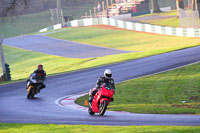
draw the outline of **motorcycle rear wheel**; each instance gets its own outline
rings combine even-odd
[[[99,105],[99,112],[100,116],[103,116],[106,111],[107,107],[107,101],[105,99],[102,104],[101,102]]]

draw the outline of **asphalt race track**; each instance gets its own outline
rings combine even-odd
[[[200,115],[170,115],[148,114],[135,114],[119,112],[106,112],[105,116],[101,117],[97,115],[91,117],[86,111],[82,111],[66,108],[61,107],[54,103],[56,100],[62,97],[70,95],[78,94],[86,91],[93,87],[98,77],[102,75],[105,68],[111,68],[113,72],[113,76],[116,82],[119,82],[143,76],[179,67],[196,62],[200,61],[200,47],[191,48],[164,54],[154,56],[141,59],[124,62],[90,69],[79,71],[48,77],[46,81],[47,88],[41,91],[41,93],[36,96],[36,99],[30,100],[26,99],[25,82],[21,82],[5,85],[0,85],[0,123],[45,123],[68,124],[80,124],[103,125],[200,125]]]
[[[126,51],[108,48],[93,46],[85,44],[78,43],[64,40],[57,39],[41,35],[30,35],[26,36],[22,36],[18,37],[8,38],[3,41],[3,43],[9,46],[15,47],[43,53],[60,56],[72,58],[84,58],[101,57],[106,55],[110,55],[126,53],[130,52],[131,51]]]

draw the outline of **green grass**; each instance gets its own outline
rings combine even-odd
[[[143,23],[147,23],[151,24],[164,26],[175,27],[179,27],[179,18],[176,17],[177,13],[177,10],[173,10],[168,12],[154,13],[152,14],[142,15],[135,18],[140,18],[148,16],[167,16],[165,17],[170,16],[174,16],[172,17],[168,18],[156,19],[144,20],[140,21]]]
[[[106,47],[132,51],[141,51],[144,53],[139,53],[137,54],[142,54],[147,52],[152,53],[161,53],[169,51],[171,51],[188,47],[200,45],[200,41],[199,38],[178,37],[174,36],[168,36],[143,33],[131,31],[127,31],[119,29],[105,29],[101,27],[95,26],[97,27],[87,27],[73,28],[70,30],[63,31],[58,33],[48,34],[48,36],[61,39],[74,41],[77,42],[93,45]]]
[[[0,18],[0,37],[2,33],[6,38],[9,37],[17,36],[31,33],[39,31],[39,30],[53,25],[51,18],[50,20],[51,14],[50,10],[47,10],[39,13],[30,14],[26,15],[14,16],[10,18],[11,17]],[[87,12],[91,9],[93,9],[94,5],[96,5],[97,1],[93,1],[92,3],[87,4],[83,4],[79,6],[70,6],[63,9],[64,16],[74,15],[73,16],[73,18],[76,19],[80,19],[81,16],[86,14],[84,13]]]
[[[15,132],[26,133],[45,132],[54,132],[59,133],[78,132],[76,133],[83,132],[96,132],[100,133],[115,132],[126,132],[130,133],[135,132],[133,133],[142,132],[156,132],[163,133],[161,132],[170,133],[179,133],[190,132],[197,133],[200,131],[200,127],[198,126],[111,126],[100,126],[80,125],[65,125],[45,124],[0,124],[0,132],[2,133]]]
[[[2,72],[2,64],[0,60],[0,75]]]
[[[164,26],[175,27],[179,27],[179,18],[173,17],[169,18],[158,19],[148,20],[144,20],[140,22],[147,23],[157,25]]]
[[[91,58],[84,59],[60,57],[51,55],[43,54],[31,51],[23,50],[21,49],[4,46],[4,53],[6,58],[6,62],[10,65],[11,73],[12,80],[22,80],[28,78],[28,77],[36,68],[38,64],[43,64],[46,71],[48,75],[56,74],[66,72],[82,69],[84,69],[97,66],[112,63],[119,61],[123,61],[124,60],[126,56],[124,55],[112,55],[103,57]],[[122,58],[118,59],[120,58],[118,57],[124,57]]]
[[[12,79],[14,80],[18,80],[28,78],[29,75],[36,69],[37,65],[41,63],[42,64],[44,65],[44,69],[46,70],[47,74],[53,74],[62,72],[67,71],[75,70],[80,65],[81,67],[84,63],[85,62],[86,62],[90,59],[76,59],[60,57],[44,54],[39,53],[25,50],[4,46],[6,61],[10,66]]]
[[[18,36],[22,34],[25,34],[35,32],[40,30],[41,29],[52,25],[52,23],[50,19],[51,16],[50,11],[44,11],[44,12],[32,14],[19,16],[14,16],[10,18],[0,18],[0,34],[5,34],[3,35],[7,38],[8,37]]]
[[[136,18],[140,18],[148,16],[156,16],[154,15],[163,16],[176,16],[177,14],[177,10],[170,10],[172,11],[164,12],[156,13],[148,14],[137,16],[136,17]],[[135,18],[135,17],[134,16],[134,18]]]
[[[103,65],[119,62],[127,60],[140,58],[163,53],[169,52],[175,50],[191,47],[199,45],[200,41],[198,38],[175,37],[173,36],[162,36],[150,34],[140,33],[136,32],[119,30],[103,29],[98,28],[94,27],[83,27],[79,28],[72,28],[69,30],[60,32],[55,34],[50,35],[54,37],[58,37],[62,39],[68,39],[74,41],[96,45],[125,50],[136,51],[142,51],[140,52],[136,52],[124,54],[115,55],[111,55],[102,57],[83,59],[67,58],[48,55],[30,51],[13,48],[4,46],[6,61],[10,65],[11,69],[11,75],[13,80],[18,80],[27,78],[32,71],[36,68],[37,64],[44,64],[45,69],[48,74],[53,74],[65,72],[82,69]]]
[[[109,109],[115,111],[123,111],[139,113],[162,114],[200,114],[200,75],[199,71],[200,67],[200,63],[191,65],[171,71],[151,76],[132,80],[121,83],[116,85],[115,101],[109,105]],[[84,105],[84,99],[88,99],[88,95],[80,98],[76,100],[76,103]],[[186,101],[186,103],[182,103],[182,101]]]
[[[4,34],[6,38],[9,37],[17,36],[31,33],[35,32],[43,28],[53,25],[53,24],[50,18],[51,16],[50,10],[49,10],[38,13],[30,14],[26,15],[16,16],[9,18],[8,17],[4,18],[0,18],[0,34]],[[96,5],[97,1],[93,1],[95,2],[88,4],[84,4],[80,6],[72,6],[64,8],[63,11],[65,16],[69,15],[73,15],[74,19],[81,19],[79,18],[91,9]],[[160,25],[164,25],[168,26],[177,27],[178,25],[178,19],[174,18],[168,18],[170,19],[155,20],[143,21],[146,23],[156,24]],[[176,15],[176,10],[174,10],[169,12],[163,13],[158,13],[145,15],[139,16],[138,17],[150,16],[154,15],[167,16]]]

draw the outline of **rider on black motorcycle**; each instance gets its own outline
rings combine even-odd
[[[41,85],[40,86],[39,90],[38,88],[38,92],[39,94],[40,90],[46,87],[44,83],[43,83],[46,79],[46,73],[43,69],[43,65],[39,64],[38,67],[38,69],[36,70],[30,75],[28,80],[27,81],[27,89],[29,85],[32,84],[34,84],[35,86],[37,84],[35,83],[31,82],[32,81],[37,80],[35,81],[41,81],[39,82],[38,82],[37,85]],[[32,80],[33,78],[34,80]]]
[[[106,69],[104,72],[104,76],[99,78],[96,83],[96,88],[91,94],[89,98],[89,101],[91,104],[95,95],[104,83],[110,84],[112,87],[115,93],[115,85],[114,81],[112,77],[112,71],[110,69]],[[114,100],[112,97],[112,102]]]

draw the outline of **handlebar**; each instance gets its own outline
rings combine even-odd
[[[33,83],[42,83],[42,80],[31,79],[29,80]]]

